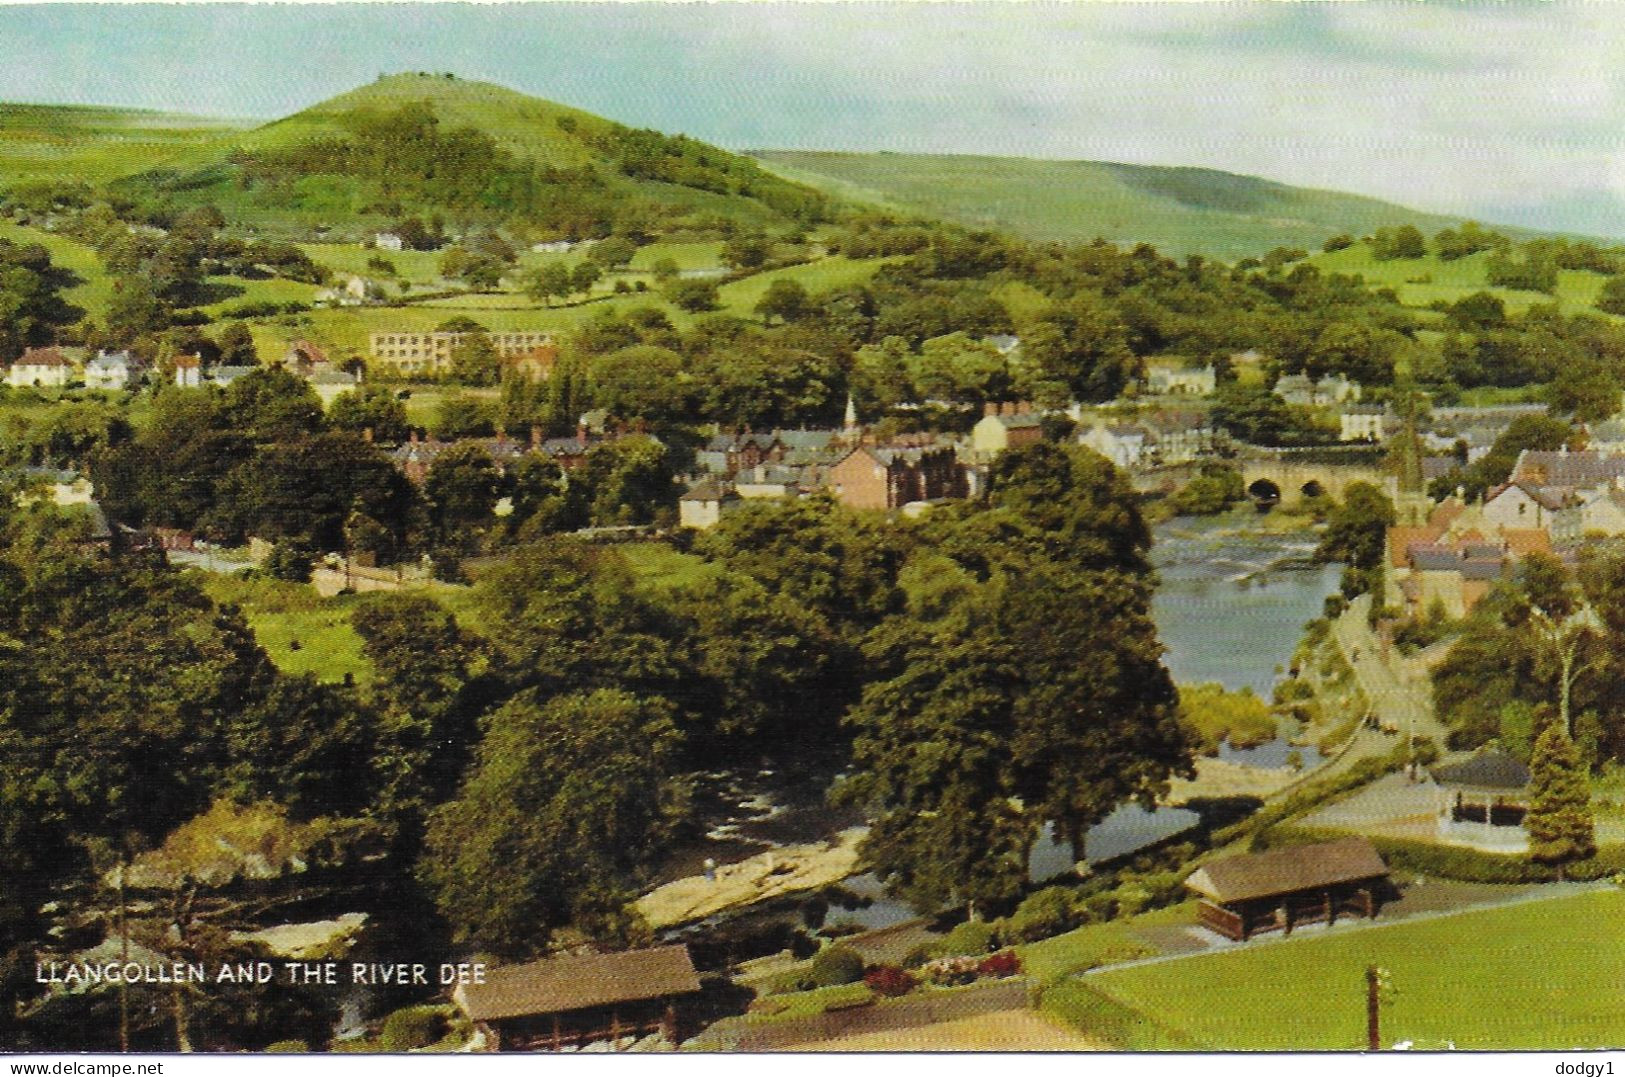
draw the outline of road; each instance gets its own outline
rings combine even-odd
[[[1353,670],[1356,680],[1378,723],[1383,729],[1433,740],[1443,746],[1446,731],[1433,714],[1431,689],[1426,667],[1420,660],[1406,657],[1380,641],[1369,625],[1370,595],[1361,595],[1350,603],[1348,609],[1335,621],[1333,632],[1340,651]]]

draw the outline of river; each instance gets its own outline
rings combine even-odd
[[[1309,564],[1318,537],[1310,530],[1274,533],[1263,530],[1260,516],[1247,511],[1211,518],[1178,517],[1157,526],[1151,559],[1161,578],[1151,608],[1166,651],[1165,661],[1176,683],[1217,682],[1234,691],[1246,686],[1267,699],[1302,636],[1305,623],[1322,615],[1325,597],[1336,591],[1340,570],[1336,565]]]

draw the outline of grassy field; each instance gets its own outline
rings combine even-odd
[[[1090,975],[1086,985],[1202,1048],[1221,1050],[1353,1050],[1365,1046],[1364,969],[1372,963],[1387,969],[1396,992],[1383,1014],[1384,1045],[1410,1039],[1421,1049],[1442,1047],[1447,1041],[1467,1050],[1559,1049],[1616,1047],[1625,1042],[1625,1009],[1619,1003],[1619,985],[1625,970],[1625,892],[1609,889],[1413,922],[1258,944],[1207,955]]]
[[[1016,951],[1022,962],[1023,971],[1039,983],[1050,983],[1066,975],[1101,965],[1155,955],[1157,951],[1134,933],[1134,927],[1161,926],[1194,922],[1194,903],[1185,902],[1127,919],[1092,924],[1037,942],[1017,946]]]
[[[1001,229],[1035,240],[1088,241],[1100,236],[1118,243],[1146,242],[1175,257],[1195,252],[1226,259],[1262,254],[1280,244],[1315,249],[1329,236],[1346,231],[1364,235],[1381,226],[1413,222],[1429,234],[1456,222],[1361,196],[1289,186],[1213,170],[989,157],[763,151],[757,157],[784,177],[819,187],[840,198],[873,202],[978,227]]]
[[[1486,268],[1490,252],[1481,252],[1448,262],[1431,255],[1421,259],[1376,260],[1371,256],[1370,245],[1362,242],[1340,251],[1314,254],[1309,260],[1324,271],[1361,275],[1372,285],[1393,287],[1405,305],[1424,307],[1437,301],[1453,302],[1479,291],[1490,291],[1502,298],[1509,312],[1520,313],[1533,305],[1557,302],[1565,314],[1592,308],[1605,278],[1588,271],[1560,271],[1555,295],[1504,288],[1491,288],[1487,283]]]
[[[666,591],[700,582],[717,574],[718,569],[696,555],[681,552],[662,542],[640,542],[625,544],[615,547],[631,568],[639,583],[651,591]]]
[[[239,121],[220,120],[135,109],[7,104],[0,108],[0,186],[28,180],[71,179],[100,182],[164,165],[201,145],[209,144],[243,126]]]
[[[267,579],[250,580],[217,573],[202,573],[203,588],[218,602],[238,605],[259,642],[279,669],[290,674],[311,673],[324,682],[341,682],[347,673],[362,685],[370,681],[374,671],[362,652],[362,641],[349,622],[355,596],[320,597],[309,586]]]

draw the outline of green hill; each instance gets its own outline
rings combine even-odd
[[[1344,231],[1360,236],[1381,227],[1413,222],[1426,233],[1461,223],[1457,219],[1427,214],[1366,197],[1297,187],[1210,169],[1128,165],[1083,161],[1050,161],[1019,158],[779,151],[760,151],[755,156],[784,177],[814,186],[842,199],[867,202],[1047,241],[1088,241],[1100,236],[1117,243],[1148,243],[1171,255],[1198,253],[1225,259],[1260,255],[1279,245],[1317,250],[1326,238]]]
[[[150,169],[187,156],[199,148],[214,145],[221,136],[247,126],[245,121],[220,120],[136,109],[41,105],[7,104],[0,107],[0,187],[35,180],[79,180],[98,183]]]
[[[0,186],[9,178],[110,183],[123,198],[158,208],[213,204],[233,223],[274,238],[358,238],[403,216],[441,217],[454,229],[498,226],[543,237],[715,228],[722,222],[760,229],[817,219],[826,200],[820,193],[770,173],[751,159],[680,135],[641,130],[487,83],[423,74],[391,75],[274,122],[251,128],[118,109],[0,108]]]

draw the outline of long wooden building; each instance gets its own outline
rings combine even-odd
[[[1258,933],[1277,930],[1290,934],[1295,926],[1315,922],[1333,923],[1343,911],[1374,918],[1385,898],[1392,892],[1387,866],[1370,842],[1361,836],[1336,841],[1291,847],[1218,860],[1206,865],[1187,878],[1184,885],[1199,896],[1198,915],[1200,923],[1233,940],[1245,941]]]
[[[489,970],[484,983],[460,985],[453,994],[454,1001],[482,1033],[490,1050],[556,1050],[605,1040],[618,1044],[626,1038],[660,1034],[674,1046],[682,1036],[680,1001],[700,990],[700,982],[686,946],[679,944],[618,953],[559,957]]]

